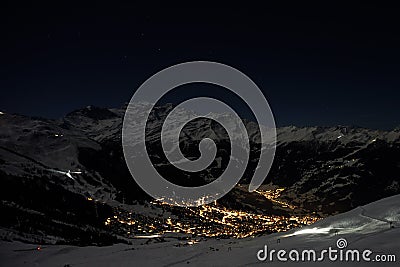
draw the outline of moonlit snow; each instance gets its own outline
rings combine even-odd
[[[142,239],[136,239],[132,241],[134,245],[119,244],[106,247],[80,247],[61,245],[45,245],[41,246],[16,242],[0,242],[0,258],[3,266],[157,266],[185,266],[189,265],[202,266],[249,266],[258,264],[291,266],[304,265],[321,266],[320,262],[261,262],[256,257],[257,252],[266,245],[271,249],[282,249],[289,250],[294,248],[299,250],[310,249],[320,251],[330,246],[336,248],[336,240],[344,237],[348,243],[347,249],[370,249],[375,253],[396,255],[397,262],[378,263],[352,262],[331,262],[325,259],[324,265],[335,266],[364,266],[368,263],[372,266],[396,266],[400,258],[400,231],[399,227],[400,213],[400,194],[352,210],[348,212],[327,218],[309,226],[298,229],[293,229],[287,232],[242,239],[210,239],[198,242],[177,240],[171,238],[164,242],[157,242],[151,239],[149,243]]]

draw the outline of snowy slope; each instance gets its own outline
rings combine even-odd
[[[312,225],[282,233],[243,239],[225,239],[221,240],[211,239],[194,244],[190,244],[186,241],[179,241],[171,239],[167,242],[146,244],[145,240],[135,240],[133,245],[124,245],[120,244],[107,247],[81,247],[49,245],[37,250],[37,245],[32,245],[15,242],[0,242],[0,257],[2,265],[7,266],[185,266],[189,264],[195,266],[250,266],[260,264],[290,266],[304,265],[321,266],[321,262],[288,262],[284,263],[274,262],[260,262],[256,256],[257,252],[266,245],[271,249],[297,249],[301,251],[305,249],[312,249],[319,251],[326,249],[330,246],[336,249],[336,241],[340,238],[345,238],[348,244],[346,249],[369,249],[373,251],[373,255],[382,254],[395,254],[397,263],[331,262],[325,257],[324,265],[335,266],[364,266],[368,263],[372,266],[397,266],[400,256],[400,222],[400,194],[355,209],[345,213],[327,218]],[[390,228],[387,221],[393,221],[394,228]],[[280,243],[276,243],[279,238]]]

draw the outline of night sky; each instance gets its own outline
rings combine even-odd
[[[51,5],[21,4],[3,9],[1,44],[0,111],[52,118],[58,118],[75,109],[91,105],[106,107],[119,107],[129,100],[138,86],[152,75],[166,67],[187,61],[204,60],[220,62],[236,68],[248,75],[262,89],[272,108],[278,126],[291,125],[305,126],[316,125],[353,125],[373,128],[390,129],[400,125],[400,18],[400,10],[393,7],[367,3],[337,5],[330,1],[330,5],[294,5],[287,3],[281,6],[256,6],[246,1],[241,1],[239,6],[232,3],[218,6],[204,2],[188,2],[187,6],[175,6],[154,2],[147,6],[137,4],[119,5],[110,0],[108,5],[60,6],[57,0]]]

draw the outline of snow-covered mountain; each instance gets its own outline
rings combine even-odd
[[[52,235],[59,237],[72,236],[75,241],[85,236],[87,243],[115,242],[116,237],[108,234],[103,225],[105,219],[111,216],[114,208],[123,204],[130,204],[151,199],[139,188],[131,177],[124,160],[121,143],[121,130],[125,108],[108,109],[89,106],[70,113],[58,121],[5,113],[0,115],[0,150],[1,208],[5,218],[1,220],[2,227],[30,233]],[[291,127],[277,128],[277,148],[275,161],[265,183],[287,188],[282,194],[283,199],[307,210],[316,211],[324,215],[341,212],[389,196],[400,193],[400,130],[382,131],[351,127]],[[198,143],[205,137],[213,138],[218,148],[216,159],[207,169],[193,176],[186,172],[177,172],[161,152],[159,132],[165,117],[173,109],[172,105],[157,107],[149,116],[147,141],[152,160],[158,171],[175,183],[190,186],[205,184],[222,173],[228,162],[231,144],[225,131],[221,126],[209,120],[197,120],[183,129],[180,146],[184,154],[191,159],[199,156]],[[247,184],[256,166],[261,145],[259,128],[252,122],[244,121],[251,141],[250,162],[240,183]],[[249,207],[247,201],[252,202],[251,197],[237,199],[235,190],[222,199],[221,203],[238,207]],[[179,121],[187,117],[187,111],[179,110],[173,119]],[[138,118],[144,115],[141,104],[134,107]],[[255,209],[270,212],[262,206]]]
[[[400,130],[383,131],[352,127],[310,127],[306,128],[286,127],[278,129],[278,151],[270,178],[274,182],[289,188],[285,193],[286,197],[306,207],[312,207],[327,214],[348,210],[350,208],[365,204],[384,197],[399,193],[400,187],[399,173],[400,161]]]

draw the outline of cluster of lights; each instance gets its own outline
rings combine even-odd
[[[278,204],[284,208],[288,208],[287,207],[293,210],[297,207],[293,205],[283,201],[279,200],[279,198],[284,190],[286,189],[284,188],[278,188],[274,190],[264,190],[266,191],[256,190],[255,192],[263,196],[273,202]]]
[[[151,204],[161,207],[166,214],[180,214],[179,219],[172,216],[166,218],[162,216],[149,217],[141,214],[118,209],[115,210],[115,215],[106,219],[105,225],[110,227],[116,233],[130,237],[153,235],[161,236],[176,235],[204,237],[228,237],[243,238],[263,233],[283,232],[294,228],[312,224],[321,218],[307,215],[299,216],[267,215],[232,209],[228,209],[216,203],[200,206],[202,207],[179,207],[171,205],[165,202],[155,201]],[[259,191],[256,192],[260,194],[284,207],[295,209],[296,207],[278,199],[284,189],[275,189],[277,190]]]

